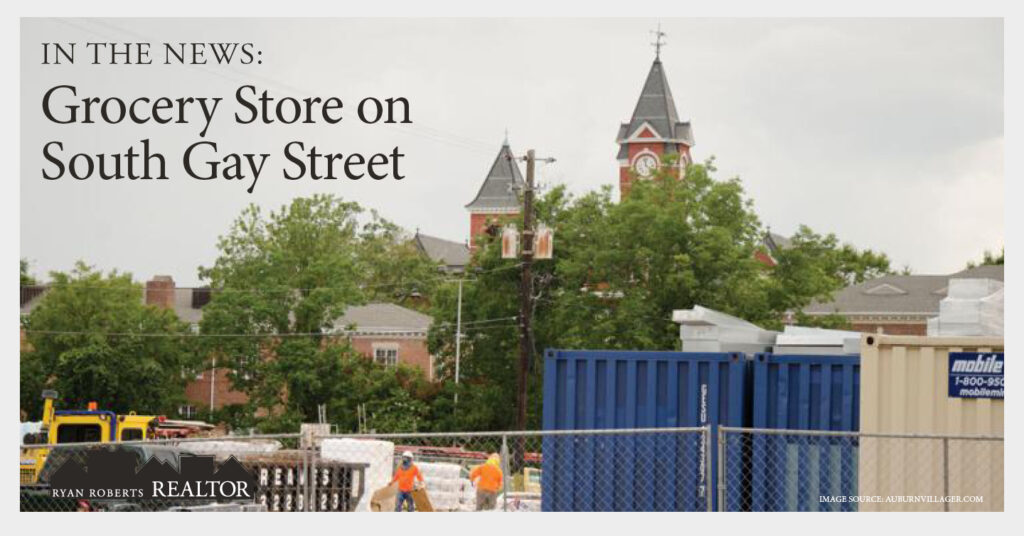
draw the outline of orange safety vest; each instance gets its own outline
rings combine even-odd
[[[494,465],[487,463],[473,469],[470,474],[470,480],[476,480],[479,476],[478,489],[489,492],[496,492],[501,488],[503,475],[501,469]]]
[[[406,469],[399,465],[391,482],[391,483],[398,482],[399,486],[399,491],[404,492],[412,492],[414,485],[414,479],[418,479],[421,483],[424,480],[418,468],[415,464],[410,464],[410,468]]]

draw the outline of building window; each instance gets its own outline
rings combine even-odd
[[[398,360],[398,344],[373,344],[373,352],[374,362],[389,367],[397,366]]]
[[[195,406],[191,405],[181,405],[178,409],[178,414],[186,419],[193,419],[197,415],[197,411]]]

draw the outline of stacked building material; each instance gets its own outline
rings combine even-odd
[[[939,316],[928,320],[928,336],[1003,336],[1003,316],[1004,294],[1002,282],[990,279],[951,279],[948,284],[947,295],[940,303]]]
[[[373,491],[385,487],[391,479],[395,452],[394,443],[387,441],[363,439],[341,438],[339,439],[323,439],[321,443],[321,458],[330,461],[338,461],[348,463],[364,463],[369,465],[366,471],[366,487],[368,491],[356,506],[356,511],[370,511],[370,500]]]
[[[463,487],[462,466],[458,464],[430,462],[416,462],[424,478],[427,491],[435,511],[454,511],[459,510],[462,501]]]

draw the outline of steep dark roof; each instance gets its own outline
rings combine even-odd
[[[524,181],[515,159],[506,140],[500,149],[490,170],[473,201],[466,205],[469,210],[494,211],[503,210],[518,211],[520,207],[515,188],[523,186]]]
[[[841,314],[889,314],[904,313],[930,315],[938,314],[940,301],[946,297],[949,280],[955,278],[976,278],[1003,281],[1004,271],[1002,265],[990,265],[968,269],[949,275],[888,275],[848,287],[836,293],[833,300],[827,303],[815,302],[804,309],[805,314],[828,314],[837,312]]]
[[[448,267],[456,267],[460,268],[465,266],[469,263],[470,257],[470,251],[468,246],[464,243],[451,241],[422,234],[418,232],[414,238],[417,248],[426,256],[432,260],[443,264]]]
[[[763,237],[763,241],[772,256],[777,255],[779,251],[789,249],[792,245],[791,239],[768,230]]]
[[[691,127],[689,121],[680,121],[673,97],[660,59],[655,59],[650,70],[629,123],[620,124],[617,140],[620,144],[627,139],[645,123],[649,124],[660,138],[674,141],[674,143],[666,143],[666,153],[673,153],[677,149],[674,144],[680,142],[690,146],[694,145]],[[627,145],[621,145],[618,159],[628,158]]]

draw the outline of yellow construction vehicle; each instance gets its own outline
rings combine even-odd
[[[126,415],[118,415],[110,411],[98,410],[96,402],[90,402],[86,410],[55,410],[54,401],[58,396],[57,391],[45,390],[42,394],[44,401],[41,431],[24,440],[38,445],[46,445],[70,443],[131,441],[152,439],[157,435],[156,430],[164,420],[163,417],[137,415],[133,412]],[[36,482],[50,448],[33,446],[22,448],[20,463],[21,484],[32,484]]]

